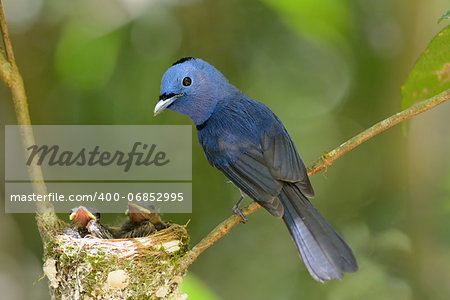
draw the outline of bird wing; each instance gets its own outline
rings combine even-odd
[[[273,177],[279,180],[294,183],[306,197],[314,197],[314,191],[307,174],[307,170],[299,155],[297,150],[293,142],[287,132],[285,131],[275,135],[265,132],[263,138],[262,144],[264,156],[264,159]]]
[[[248,145],[244,152],[237,157],[234,161],[224,165],[222,164],[215,166],[220,170],[237,186],[244,192],[263,206],[274,216],[279,217],[283,216],[283,206],[277,197],[283,187],[283,182],[288,182],[293,183],[307,196],[314,196],[314,191],[307,175],[307,171],[292,141],[287,133],[284,131],[278,134],[270,136],[266,131],[259,146]]]
[[[277,217],[282,217],[284,212],[282,204],[277,197],[281,190],[283,185],[280,181],[274,178],[266,165],[261,151],[258,156],[254,151],[248,151],[238,156],[235,161],[228,164],[215,165],[217,168],[241,190],[268,210],[271,214]]]

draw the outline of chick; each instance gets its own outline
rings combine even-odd
[[[156,230],[160,230],[166,228],[166,224],[162,221],[159,215],[156,211],[154,206],[150,204],[146,203],[138,204],[130,202],[128,204],[128,208],[125,214],[129,215],[129,220],[124,223],[121,227],[119,231],[119,236],[122,238],[128,238],[143,237],[147,236],[152,233]]]
[[[79,207],[72,208],[70,216],[71,223],[70,227],[64,228],[64,233],[74,238],[82,238],[86,236],[89,232],[87,228],[87,224],[92,220],[96,220],[100,217],[100,213],[95,210],[96,209],[91,208],[87,208],[83,206],[77,206]]]
[[[88,208],[83,206],[79,206],[72,209],[70,214],[71,226],[65,229],[64,233],[74,238],[82,238],[89,234],[95,237],[103,239],[113,239],[114,235],[109,227],[100,223],[100,213],[94,208]]]

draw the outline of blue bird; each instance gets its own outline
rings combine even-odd
[[[218,169],[241,190],[241,197],[232,210],[246,221],[239,208],[239,204],[247,194],[275,217],[282,218],[287,226],[302,259],[312,277],[319,282],[332,279],[341,279],[344,272],[354,272],[358,268],[356,260],[350,248],[317,211],[307,198],[315,195],[305,167],[290,136],[280,120],[267,106],[249,98],[228,82],[221,72],[203,60],[189,57],[176,61],[162,76],[160,99],[154,109],[154,116],[166,109],[191,117],[196,126],[199,142],[209,163]]]

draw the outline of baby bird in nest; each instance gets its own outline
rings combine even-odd
[[[83,238],[89,234],[95,237],[105,239],[110,239],[114,238],[113,235],[108,227],[100,223],[100,213],[94,208],[88,208],[84,206],[80,206],[71,209],[70,219],[71,223],[70,227],[65,228],[64,233],[74,238]]]
[[[156,230],[161,230],[167,227],[167,226],[161,219],[154,206],[146,202],[138,204],[137,203],[129,202],[128,204],[128,208],[125,214],[129,215],[129,220],[126,221],[121,227],[118,234],[120,238],[130,238],[143,237],[147,236],[152,233]]]

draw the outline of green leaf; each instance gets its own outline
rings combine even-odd
[[[450,10],[449,10],[441,16],[438,21],[438,24],[442,21],[446,19],[450,19]]]
[[[417,101],[429,98],[450,88],[450,24],[437,34],[431,41],[426,49],[415,63],[405,83],[401,89],[402,98],[401,103],[401,108],[404,109],[409,107]]]

